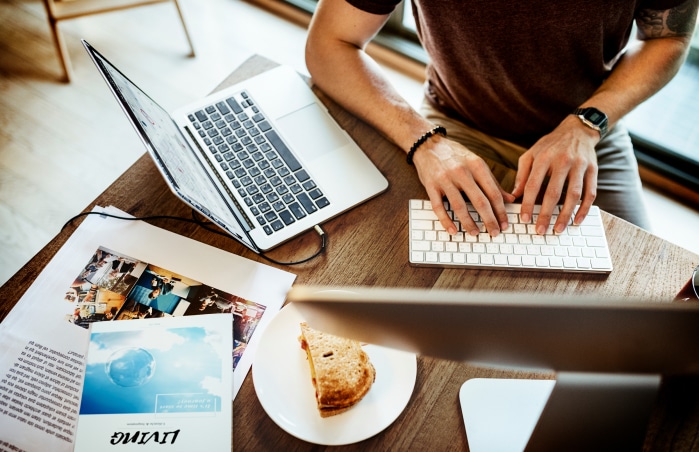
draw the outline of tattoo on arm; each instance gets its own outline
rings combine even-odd
[[[678,6],[667,10],[642,9],[638,13],[636,19],[638,30],[639,39],[648,39],[666,37],[688,37],[692,35],[695,27],[697,15],[697,0],[689,0]]]

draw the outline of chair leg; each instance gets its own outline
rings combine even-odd
[[[195,57],[195,52],[192,40],[188,31],[182,10],[179,4],[178,0],[173,0],[183,26],[184,32],[190,48],[190,52],[189,57]]]
[[[59,57],[64,74],[64,81],[70,84],[72,77],[72,68],[68,51],[65,41],[58,27],[58,23],[54,21],[51,21],[51,27]]]

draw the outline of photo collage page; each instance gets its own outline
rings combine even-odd
[[[265,310],[265,306],[222,291],[187,277],[105,248],[99,247],[66,291],[64,300],[68,302],[66,320],[80,327],[88,328],[91,322],[114,321],[171,316],[184,316],[217,313],[232,313],[234,321],[233,354],[233,370],[243,354]]]

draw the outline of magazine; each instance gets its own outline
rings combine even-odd
[[[140,319],[128,322],[98,322],[91,325],[75,446],[75,452],[102,450],[118,445],[120,450],[171,450],[175,451],[210,450],[218,451],[231,450],[232,409],[231,398],[232,315],[228,313],[178,317],[173,319],[156,318]]]

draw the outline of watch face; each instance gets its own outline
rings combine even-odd
[[[579,116],[583,123],[599,132],[602,138],[607,134],[608,118],[603,112],[593,107],[589,107],[587,108],[580,108],[575,110],[574,114]]]
[[[596,111],[592,110],[587,113],[587,118],[592,122],[596,124],[598,124],[604,116],[600,113]]]

